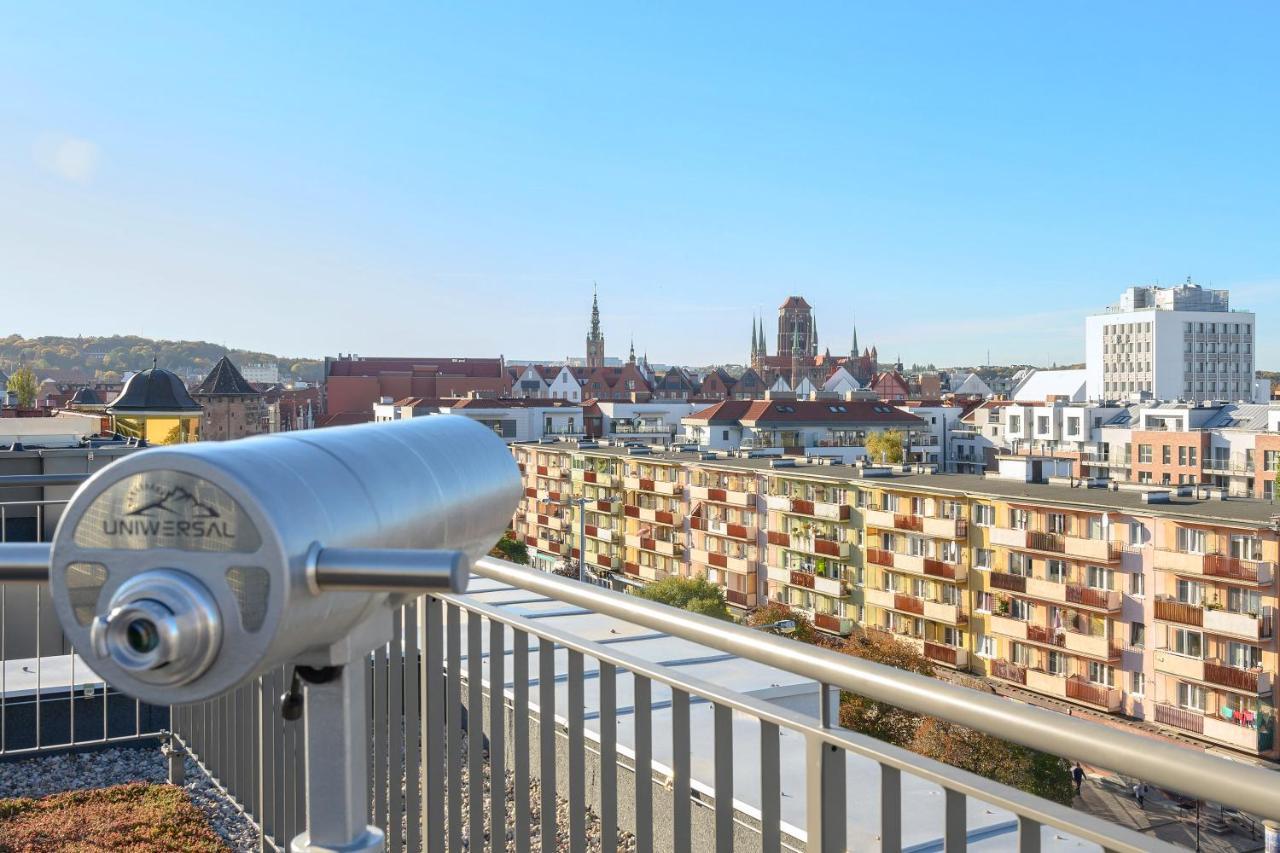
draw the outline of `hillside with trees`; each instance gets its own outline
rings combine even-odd
[[[221,356],[227,355],[238,365],[249,363],[278,363],[282,380],[290,378],[312,382],[321,380],[322,360],[279,356],[264,352],[228,348],[211,342],[159,340],[136,336],[76,337],[46,336],[28,339],[18,335],[0,338],[0,368],[9,373],[23,365],[31,367],[40,379],[46,378],[41,372],[70,373],[103,381],[117,380],[127,372],[143,370],[155,364],[186,377],[206,374]]]

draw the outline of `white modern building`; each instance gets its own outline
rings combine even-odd
[[[1148,399],[1200,401],[1256,401],[1254,350],[1256,334],[1254,313],[1230,309],[1228,290],[1206,290],[1189,281],[1175,288],[1133,287],[1126,290],[1117,304],[1086,318],[1086,368],[1088,397],[1093,400]]]
[[[253,384],[274,385],[280,381],[280,376],[278,363],[253,363],[240,366],[240,371],[245,380]]]

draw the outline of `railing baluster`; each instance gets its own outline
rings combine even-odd
[[[385,784],[388,790],[387,843],[388,853],[403,853],[404,836],[401,828],[404,804],[402,782],[404,751],[404,728],[406,705],[404,701],[404,674],[405,660],[402,640],[403,624],[403,608],[398,607],[393,610],[392,619],[393,629],[388,656],[389,676],[388,722],[386,728],[389,735],[388,754],[388,773],[380,784]]]
[[[714,707],[714,775],[715,797],[715,830],[717,850],[732,850],[734,830],[733,781],[733,733],[732,729],[733,713],[731,708],[716,703]]]
[[[378,646],[373,656],[374,663],[372,725],[373,748],[372,781],[371,788],[374,806],[373,823],[387,832],[388,826],[388,791],[386,781],[388,777],[388,673],[390,664],[386,646]]]
[[[567,682],[567,704],[566,713],[568,732],[568,799],[570,853],[584,853],[586,837],[585,757],[584,708],[584,662],[582,653],[571,649],[568,653]]]
[[[806,825],[809,849],[818,850],[845,849],[847,842],[847,829],[845,819],[845,751],[815,735],[806,737]],[[832,690],[829,684],[819,684],[820,717],[823,729],[834,727]]]
[[[445,790],[450,771],[445,766],[446,741],[452,742],[452,724],[446,729],[446,718],[451,721],[457,712],[446,713],[446,694],[453,689],[445,686],[444,662],[445,648],[444,607],[440,599],[428,595],[423,599],[425,612],[423,616],[424,626],[423,655],[425,669],[421,684],[421,703],[424,708],[421,736],[424,752],[422,772],[423,792],[423,829],[426,853],[444,853],[446,832],[445,815]]]
[[[684,690],[672,688],[672,761],[673,851],[690,851],[691,820],[690,815],[691,799],[690,780],[690,743],[689,694]]]
[[[504,672],[505,654],[505,626],[497,620],[491,620],[489,648],[490,719],[489,736],[490,792],[490,849],[496,853],[506,850],[505,720],[505,676]]]
[[[617,748],[616,667],[611,663],[599,661],[599,686],[600,772],[599,776],[600,794],[600,853],[614,853],[617,845]]]
[[[418,853],[422,848],[420,794],[420,774],[423,744],[420,739],[421,719],[424,709],[420,702],[419,677],[421,664],[422,624],[419,618],[421,598],[411,600],[405,607],[403,619],[405,652],[403,698],[404,713],[403,734],[405,741],[405,849],[413,853]]]
[[[633,674],[633,698],[635,725],[635,807],[636,823],[635,827],[636,849],[639,853],[650,853],[653,848],[653,829],[652,794],[653,790],[652,753],[652,684],[647,677]]]
[[[1041,847],[1041,824],[1033,819],[1025,816],[1020,816],[1018,824],[1018,853],[1040,853]]]
[[[761,845],[762,853],[774,853],[781,848],[780,814],[781,802],[780,779],[780,728],[772,722],[760,721],[761,822]]]
[[[949,789],[945,789],[945,828],[944,853],[962,853],[967,848],[967,832],[966,799],[965,794]]]
[[[484,838],[485,807],[483,783],[484,763],[484,738],[482,681],[483,677],[482,624],[481,617],[474,613],[467,613],[467,668],[468,682],[466,718],[467,724],[468,760],[469,850],[482,850]]]
[[[449,604],[447,610],[448,614],[447,631],[447,665],[446,704],[448,740],[446,764],[448,776],[448,841],[447,850],[459,852],[462,848],[462,800],[465,788],[462,778],[463,769],[461,755],[462,728],[461,715],[461,638],[460,611],[457,605]]]
[[[539,666],[538,689],[540,722],[539,727],[539,769],[540,791],[541,849],[545,851],[556,850],[556,761],[555,676],[554,645],[541,637],[538,644]]]
[[[899,769],[881,763],[881,789],[880,793],[881,801],[880,817],[881,825],[881,853],[896,853],[901,850],[901,773]]]
[[[530,779],[529,756],[529,638],[526,632],[514,628],[512,652],[513,688],[513,757],[514,839],[517,853],[530,853],[532,832],[529,783]]]

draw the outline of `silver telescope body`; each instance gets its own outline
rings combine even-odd
[[[95,671],[116,688],[153,704],[180,704],[212,698],[269,669],[286,663],[325,668],[352,661],[389,638],[390,608],[402,594],[433,589],[463,591],[470,562],[485,554],[504,532],[520,495],[519,471],[503,442],[489,428],[465,418],[436,416],[389,423],[285,433],[234,441],[155,448],[121,459],[85,482],[69,502],[54,538],[49,557],[50,590],[57,614],[72,644],[86,655]]]

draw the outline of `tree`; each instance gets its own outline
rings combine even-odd
[[[731,616],[725,601],[723,589],[707,580],[704,575],[693,577],[671,576],[631,591],[632,594],[645,599],[662,603],[692,612],[730,621]]]
[[[30,366],[22,366],[9,377],[7,390],[15,394],[17,398],[17,404],[19,408],[31,409],[35,406],[38,390],[38,383],[34,372]]]
[[[490,555],[522,565],[527,565],[529,561],[528,549],[524,542],[517,540],[509,529],[490,551]]]
[[[923,717],[909,748],[918,753],[1041,797],[1066,805],[1071,805],[1074,793],[1070,773],[1070,764],[1063,758],[1018,745],[972,729],[931,717]]]
[[[746,624],[753,626],[769,625],[785,620],[792,620],[795,624],[795,631],[787,635],[802,642],[813,643],[818,641],[817,633],[808,617],[781,602],[769,601],[767,604],[752,611],[746,618]]]
[[[903,459],[903,435],[900,430],[891,429],[869,434],[866,440],[866,450],[871,461],[877,463],[885,462],[891,464],[901,463]]]
[[[911,748],[923,719],[923,715],[845,691],[842,695],[839,718],[841,725],[904,748]],[[882,632],[868,631],[850,636],[840,649],[846,654],[928,676],[935,675],[933,665],[910,645]]]

